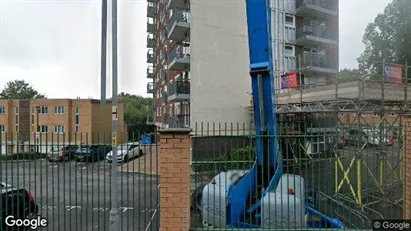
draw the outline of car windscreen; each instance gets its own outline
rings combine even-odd
[[[61,146],[54,146],[51,148],[51,152],[59,152],[63,150],[65,148]]]
[[[128,145],[121,145],[117,147],[119,148],[117,149],[122,150],[127,150],[131,147]]]

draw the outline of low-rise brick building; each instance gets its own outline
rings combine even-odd
[[[101,105],[99,100],[89,99],[38,99],[36,100],[0,100],[0,118],[1,154],[37,150],[43,152],[47,149],[59,144],[78,143],[111,143],[112,119],[112,104],[109,100],[105,105]],[[126,131],[124,121],[124,107],[120,101],[117,111],[117,115],[119,126],[118,142],[124,142],[125,135]]]

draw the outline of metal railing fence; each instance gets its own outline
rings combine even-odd
[[[80,230],[109,230],[109,212],[111,208],[110,189],[112,161],[112,141],[110,132],[48,133],[24,133],[2,132],[0,136],[0,173],[2,200],[0,200],[1,214],[1,230],[11,230],[7,225],[19,224],[18,219],[33,219],[39,216],[45,226],[38,230]],[[159,186],[157,145],[152,143],[153,138],[145,135],[131,132],[117,136],[119,178],[118,176],[118,202],[120,214],[120,230],[159,230]],[[39,223],[32,223],[28,226],[39,227]]]
[[[341,225],[345,228],[371,229],[374,219],[403,219],[403,198],[405,174],[404,162],[405,142],[405,116],[387,112],[386,117],[380,115],[371,119],[360,116],[344,115],[336,113],[294,113],[282,114],[278,116],[277,134],[255,136],[254,124],[236,123],[197,123],[192,125],[191,176],[192,209],[191,224],[192,230],[242,230],[246,227],[250,228],[279,229],[337,228]],[[256,143],[262,141],[265,152],[269,153],[272,148],[278,156],[277,163],[282,163],[282,167],[265,165],[275,156],[267,156],[261,164],[256,162]],[[271,182],[277,169],[282,169],[283,173],[278,185]],[[263,139],[278,139],[277,148],[268,145]]]

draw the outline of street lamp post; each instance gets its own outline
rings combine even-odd
[[[37,139],[38,141],[38,134],[37,134],[40,130],[39,122],[40,106],[36,106],[35,108],[36,112],[36,126],[35,139],[36,153],[39,153],[39,145]]]
[[[112,168],[111,191],[111,203],[112,201],[111,209],[109,215],[109,231],[119,231],[119,210],[117,190],[118,190],[118,179],[117,158],[118,152],[117,148],[118,118],[118,97],[117,95],[118,89],[117,50],[117,0],[112,0],[112,64],[112,122]]]

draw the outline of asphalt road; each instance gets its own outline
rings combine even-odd
[[[109,214],[111,202],[110,194],[111,174],[111,165],[103,161],[92,163],[81,163],[73,161],[60,163],[51,163],[45,160],[37,160],[35,161],[14,161],[0,162],[1,168],[0,180],[19,188],[24,188],[32,192],[40,209],[40,215],[48,220],[48,226],[37,230],[81,231],[98,230],[98,231],[109,230]],[[118,192],[118,198],[120,210],[120,219],[121,227],[117,230],[134,231],[159,230],[158,197],[159,179],[155,176],[150,176],[137,173],[119,173]]]

